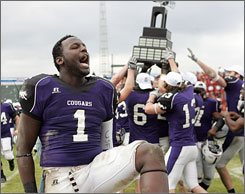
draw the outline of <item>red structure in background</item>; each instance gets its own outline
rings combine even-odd
[[[204,82],[207,86],[207,90],[206,91],[208,96],[215,99],[219,101],[221,106],[220,107],[222,111],[228,110],[227,109],[226,98],[224,89],[220,86],[217,82],[211,81],[210,77],[205,73],[201,72],[196,72],[197,80],[200,81]]]

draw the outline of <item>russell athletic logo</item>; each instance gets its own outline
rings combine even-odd
[[[53,88],[53,90],[52,94],[59,93],[61,93],[61,90],[60,92],[58,87],[54,87],[56,88]]]

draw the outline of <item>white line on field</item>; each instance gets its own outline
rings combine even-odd
[[[236,167],[238,168],[233,168],[229,170],[230,175],[231,175],[241,180],[243,180],[242,169],[242,167]],[[220,177],[217,171],[216,170],[214,178],[220,178]]]

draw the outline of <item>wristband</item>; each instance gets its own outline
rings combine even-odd
[[[136,64],[133,64],[129,63],[128,65],[128,69],[136,70]]]
[[[211,80],[217,82],[218,81],[220,76],[217,74],[215,78],[214,78]]]
[[[149,100],[145,103],[152,103],[153,105],[154,102],[150,100]]]

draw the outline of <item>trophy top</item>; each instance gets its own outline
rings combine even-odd
[[[161,7],[164,6],[168,6],[173,9],[174,9],[175,5],[175,2],[173,1],[169,1],[157,0],[153,0],[153,2],[159,3]]]

